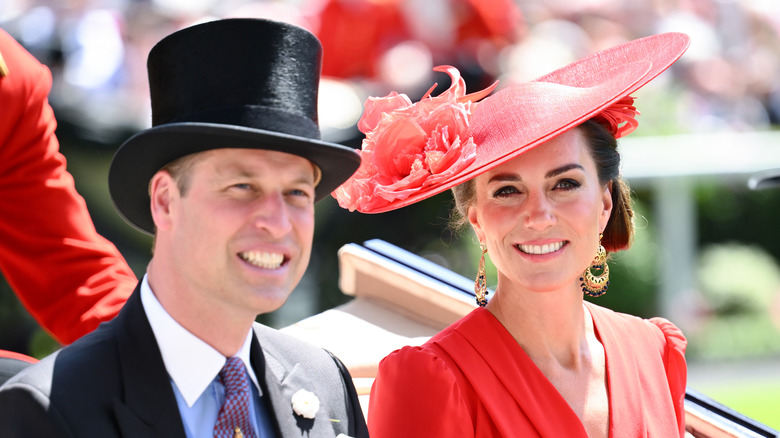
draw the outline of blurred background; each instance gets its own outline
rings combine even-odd
[[[323,77],[320,93],[320,121],[324,139],[359,148],[362,136],[355,127],[367,96],[382,96],[393,90],[406,93],[415,102],[436,81],[439,92],[449,86],[448,76],[431,71],[433,66],[447,64],[458,67],[472,92],[499,80],[500,86],[533,79],[590,53],[636,38],[666,31],[683,31],[692,37],[691,49],[669,70],[636,94],[640,126],[634,134],[620,141],[624,175],[632,187],[637,213],[637,236],[632,250],[612,256],[610,292],[596,301],[605,307],[646,317],[661,315],[683,328],[689,340],[690,386],[775,428],[780,428],[780,189],[749,190],[746,180],[759,171],[780,167],[780,2],[773,0],[313,0],[275,1],[221,0],[0,0],[0,25],[52,70],[55,80],[50,100],[60,124],[57,133],[79,192],[84,196],[99,232],[116,244],[140,278],[150,255],[151,239],[130,227],[115,213],[107,192],[107,168],[115,149],[132,134],[151,125],[145,64],[149,49],[163,36],[197,22],[224,17],[264,17],[298,24],[317,34],[324,46]],[[379,238],[419,254],[470,278],[476,273],[479,251],[472,232],[452,233],[447,228],[452,199],[447,192],[396,212],[374,215],[346,212],[331,197],[317,204],[314,252],[307,274],[282,310],[260,317],[265,324],[281,327],[349,300],[338,290],[338,249],[345,244]],[[58,346],[34,321],[0,278],[0,347],[41,357]]]

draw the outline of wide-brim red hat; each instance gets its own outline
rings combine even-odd
[[[490,89],[466,96],[464,83],[454,68],[443,68],[454,80],[450,89],[436,97],[425,96],[420,102],[413,104],[403,95],[391,94],[383,98],[369,100],[359,127],[366,135],[361,153],[363,162],[359,170],[333,194],[342,207],[367,213],[379,213],[400,208],[435,195],[475,177],[596,116],[612,125],[611,131],[617,139],[635,129],[633,101],[629,96],[671,66],[688,48],[691,39],[683,33],[665,33],[634,40],[591,55],[532,81],[509,86],[477,103]]]

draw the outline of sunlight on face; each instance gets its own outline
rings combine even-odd
[[[175,260],[172,265],[178,283],[198,293],[194,296],[205,302],[233,307],[238,312],[265,313],[279,308],[305,272],[310,257],[314,223],[315,171],[310,161],[298,156],[275,151],[247,149],[214,149],[198,157],[187,173],[188,188],[185,194],[175,193],[171,200],[168,225],[158,227],[158,241],[168,246]]]
[[[599,183],[596,167],[579,130],[573,129],[475,178],[476,203],[468,209],[468,218],[481,242],[486,242],[491,259],[499,271],[499,288],[514,287],[531,290],[546,291],[564,288],[576,288],[578,278],[596,254],[599,233],[606,227],[612,205],[609,191]]]

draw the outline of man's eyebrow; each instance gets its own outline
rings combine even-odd
[[[238,165],[231,165],[226,167],[219,172],[223,178],[256,178],[262,176],[264,172]],[[316,185],[317,179],[316,174],[307,172],[303,172],[298,176],[294,177],[290,182],[294,183],[312,184]]]

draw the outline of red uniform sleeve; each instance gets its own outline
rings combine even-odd
[[[653,318],[649,321],[660,328],[665,338],[665,344],[664,361],[666,369],[667,378],[675,408],[676,417],[681,437],[685,436],[685,419],[684,402],[687,384],[687,364],[685,358],[685,352],[687,345],[687,341],[681,330],[671,322],[663,318]]]
[[[377,375],[371,391],[368,413],[369,434],[374,438],[393,437],[473,437],[475,432],[472,417],[453,372],[445,362],[427,350],[419,347],[405,347],[387,356],[380,363]]]
[[[6,33],[0,29],[0,51],[8,68],[8,74],[0,79],[0,269],[24,305],[43,327],[61,342],[68,343],[93,330],[100,322],[113,318],[137,284],[137,279],[116,247],[97,233],[81,196],[76,192],[72,176],[67,172],[65,159],[59,152],[59,143],[55,136],[56,120],[47,99],[52,80],[50,72]]]

